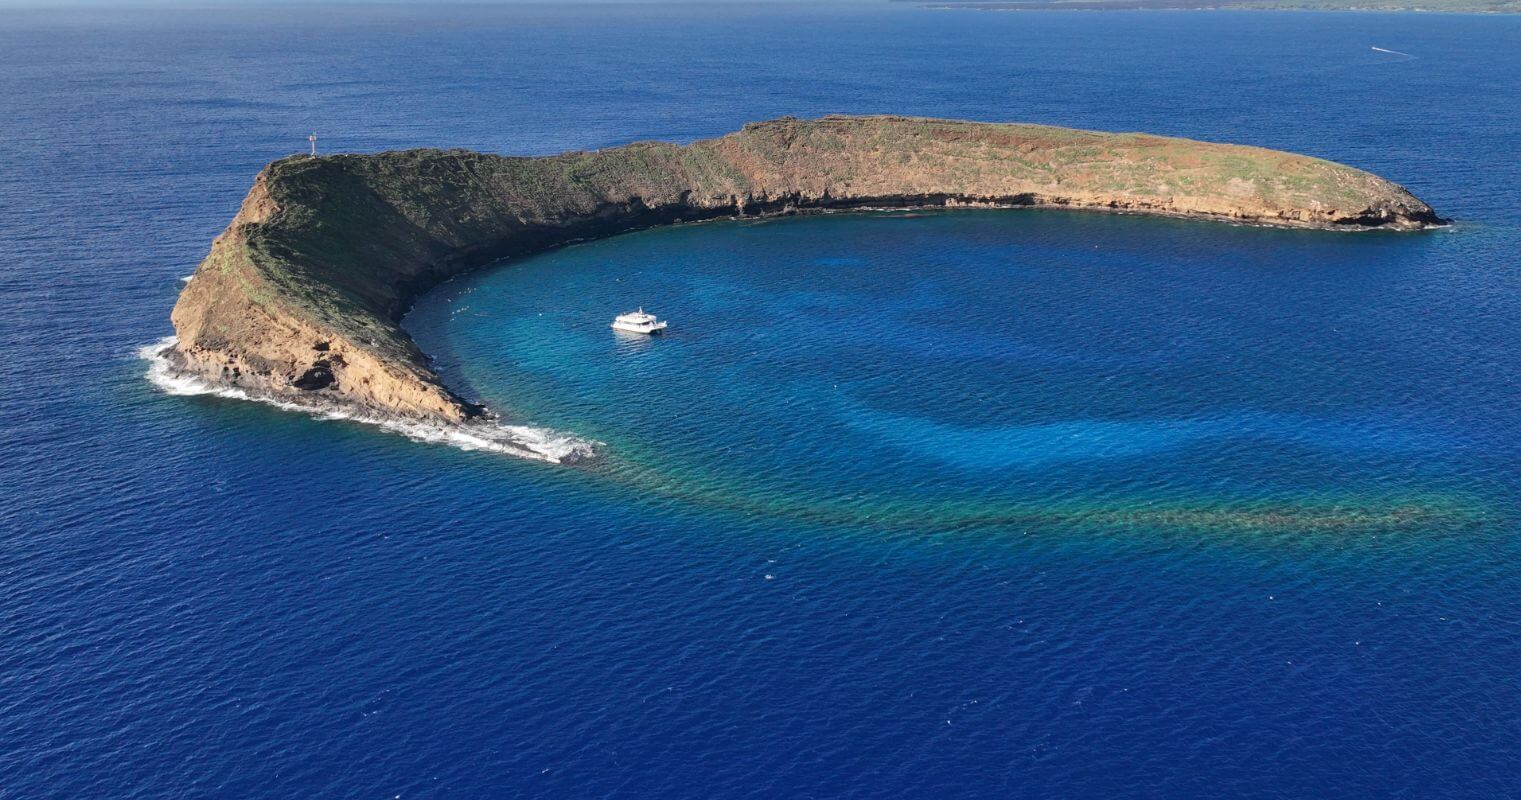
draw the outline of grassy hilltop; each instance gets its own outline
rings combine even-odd
[[[1136,134],[1109,134],[1030,125],[985,124],[897,117],[827,117],[816,120],[784,119],[749,125],[737,133],[684,146],[655,142],[536,158],[434,150],[282,159],[263,170],[239,213],[187,285],[172,315],[179,341],[172,356],[179,370],[260,396],[365,414],[458,422],[479,412],[443,387],[398,322],[415,297],[447,277],[490,262],[581,239],[685,220],[857,207],[980,205],[1063,207],[1183,216],[1312,228],[1420,228],[1440,221],[1430,208],[1400,187],[1365,172],[1323,160],[1269,150]]]

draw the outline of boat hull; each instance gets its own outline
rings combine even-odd
[[[612,329],[622,332],[650,335],[660,334],[665,329],[666,325],[664,322],[653,325],[627,325],[615,322],[611,326]]]

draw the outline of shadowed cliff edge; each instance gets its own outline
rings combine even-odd
[[[1323,229],[1421,229],[1443,223],[1431,208],[1394,183],[1337,163],[1277,151],[1138,134],[1111,134],[1029,125],[976,123],[913,118],[828,116],[817,120],[782,119],[747,125],[740,132],[683,146],[654,142],[535,158],[434,150],[281,159],[262,170],[240,210],[185,287],[171,315],[176,334],[158,353],[160,376],[213,390],[407,429],[445,431],[549,461],[573,460],[590,454],[586,444],[494,424],[486,412],[445,387],[399,322],[417,296],[449,277],[484,265],[570,242],[680,221],[870,207],[1017,206],[1092,209]]]

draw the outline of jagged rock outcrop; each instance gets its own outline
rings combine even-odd
[[[258,397],[360,414],[456,424],[483,413],[443,385],[399,322],[416,296],[450,276],[499,260],[574,241],[665,223],[727,216],[779,214],[811,209],[972,204],[1063,207],[1184,216],[1297,227],[1419,229],[1443,222],[1429,207],[1402,188],[1371,174],[1320,159],[1269,150],[1137,134],[1111,134],[1027,125],[986,124],[912,118],[831,116],[816,120],[780,119],[686,146],[648,141],[605,150],[526,158],[438,150],[285,158],[262,170],[241,209],[183,291],[171,315],[178,341],[166,355],[175,370]]]

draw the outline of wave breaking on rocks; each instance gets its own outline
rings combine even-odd
[[[330,407],[323,407],[275,397],[264,397],[243,389],[215,383],[195,374],[176,369],[170,356],[179,338],[170,336],[139,349],[137,354],[149,364],[145,376],[154,387],[167,394],[177,396],[209,396],[262,403],[282,410],[299,412],[324,420],[342,420],[375,426],[419,442],[448,445],[465,451],[482,451],[505,454],[555,464],[582,464],[594,461],[600,456],[601,443],[541,427],[497,424],[485,418],[456,423],[377,417]]]

